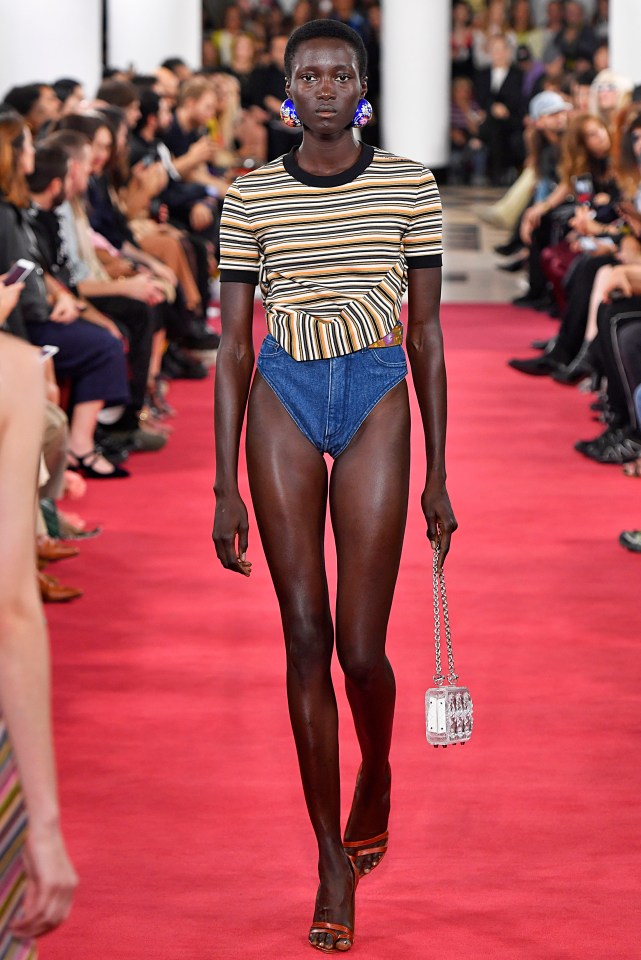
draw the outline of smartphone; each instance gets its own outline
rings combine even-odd
[[[59,351],[59,347],[54,345],[45,345],[41,347],[40,359],[43,363],[50,358],[56,355]]]
[[[3,282],[6,287],[14,284],[23,282],[31,273],[35,268],[35,263],[25,259],[19,259],[11,267]]]
[[[594,196],[594,186],[592,178],[589,174],[584,174],[572,177],[576,202],[580,205],[590,204]]]
[[[141,159],[141,164],[143,168],[147,168],[156,162],[156,158],[152,155],[148,154],[149,155],[144,156],[142,160]]]

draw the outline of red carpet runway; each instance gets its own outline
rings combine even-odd
[[[600,433],[578,391],[517,374],[504,364],[533,338],[554,331],[547,318],[498,306],[449,306],[443,312],[450,386],[449,488],[460,526],[448,566],[448,587],[458,670],[475,695],[476,728],[470,745],[435,751],[424,742],[423,696],[434,669],[430,622],[430,553],[419,512],[423,444],[415,415],[413,488],[406,546],[390,633],[390,654],[398,679],[398,711],[392,759],[394,782],[390,851],[384,865],[358,889],[354,955],[373,960],[581,960],[585,957],[630,960],[639,956],[641,666],[639,591],[641,559],[617,546],[619,530],[641,526],[641,482],[625,478],[618,468],[589,463],[572,450],[574,440]],[[179,410],[173,442],[161,454],[135,457],[131,481],[92,484],[81,511],[106,529],[101,537],[82,546],[82,555],[53,571],[86,591],[84,599],[69,607],[48,607],[54,663],[55,717],[65,831],[82,882],[69,924],[41,945],[44,960],[242,960],[312,958],[306,939],[316,889],[314,848],[303,805],[286,711],[283,656],[276,605],[255,529],[249,535],[254,571],[249,582],[221,570],[209,539],[213,504],[212,383],[176,384],[171,399]],[[353,731],[340,688],[346,811],[358,762]]]

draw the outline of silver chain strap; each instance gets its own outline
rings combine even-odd
[[[450,685],[455,685],[458,678],[455,669],[450,629],[448,604],[443,569],[439,574],[438,565],[440,550],[438,544],[433,553],[433,578],[434,612],[435,653],[436,673],[433,678],[436,685],[442,686],[446,678],[442,675],[441,654],[441,607],[446,642],[448,662],[448,671],[447,680]]]

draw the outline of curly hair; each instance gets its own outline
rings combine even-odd
[[[560,169],[563,181],[569,184],[574,176],[579,176],[588,172],[595,181],[602,177],[603,161],[588,152],[585,142],[585,127],[589,120],[598,124],[608,131],[606,124],[599,117],[586,113],[574,117],[570,122],[563,140]]]

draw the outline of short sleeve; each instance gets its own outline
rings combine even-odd
[[[430,170],[424,168],[421,175],[412,212],[407,229],[403,238],[404,251],[408,269],[442,266],[442,205],[436,181]]]
[[[223,205],[220,226],[220,262],[221,282],[229,281],[254,284],[258,282],[260,262],[260,249],[252,225],[248,216],[245,203],[237,183],[233,183],[228,189]]]

